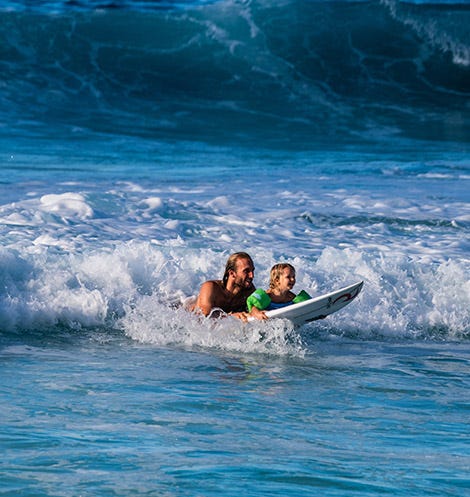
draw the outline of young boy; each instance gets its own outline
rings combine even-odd
[[[295,269],[291,264],[285,263],[281,263],[273,266],[270,272],[270,278],[269,289],[265,291],[259,288],[249,296],[247,300],[247,307],[251,315],[257,319],[268,319],[264,311],[282,307],[310,299],[311,297],[303,290],[297,295],[291,291],[296,282],[296,276]]]

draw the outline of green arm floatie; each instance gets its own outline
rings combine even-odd
[[[267,308],[271,302],[271,299],[267,293],[262,289],[256,289],[247,299],[247,304],[248,312],[252,311],[251,310],[253,306],[261,310]]]
[[[311,299],[310,295],[306,292],[303,289],[292,301],[294,304],[297,303],[305,301]]]

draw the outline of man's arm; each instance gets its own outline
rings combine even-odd
[[[196,303],[195,310],[199,309],[204,316],[208,316],[214,307],[218,306],[215,304],[218,291],[217,284],[213,281],[207,281],[202,284]]]

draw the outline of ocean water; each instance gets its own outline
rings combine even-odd
[[[151,1],[48,1],[6,0],[0,7],[0,446],[0,496],[329,496],[464,496],[470,486],[469,396],[470,386],[470,6],[466,0],[301,1],[297,0]],[[256,286],[267,286],[270,266],[283,260],[297,268],[297,289],[318,295],[363,279],[363,292],[352,304],[326,319],[296,328],[283,320],[246,325],[234,319],[200,319],[181,308],[207,278],[221,278],[228,254],[243,249],[254,258]]]

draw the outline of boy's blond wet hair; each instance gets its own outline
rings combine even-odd
[[[295,274],[295,269],[291,264],[287,263],[280,263],[275,265],[271,268],[270,275],[269,289],[274,289],[277,285],[280,279],[282,273],[284,269],[288,268],[294,271]]]

